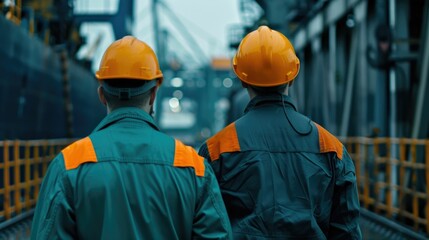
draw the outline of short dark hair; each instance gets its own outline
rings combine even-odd
[[[149,101],[151,93],[154,88],[144,93],[137,96],[130,97],[129,99],[122,99],[118,96],[111,95],[105,91],[103,92],[109,107],[112,110],[123,107],[136,107],[141,108]],[[106,80],[103,82],[112,88],[135,88],[143,86],[147,81],[136,80],[130,79],[113,79],[109,80]]]

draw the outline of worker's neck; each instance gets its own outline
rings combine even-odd
[[[138,107],[138,108],[145,111],[146,112],[150,115],[154,114],[153,113],[153,105],[144,105],[146,106]],[[121,107],[116,108],[112,108],[108,106],[106,108],[107,110],[107,114],[109,114],[115,110],[121,108]]]
[[[252,99],[257,96],[259,95],[252,89],[253,88],[248,87],[246,88],[249,95],[250,99]],[[286,86],[286,87],[282,94],[287,95],[288,95],[288,92],[289,86]]]

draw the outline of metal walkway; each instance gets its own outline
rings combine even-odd
[[[428,238],[424,236],[424,233],[420,234],[401,225],[369,211],[365,209],[361,209],[361,220],[360,224],[363,236],[363,239],[373,240],[407,240],[411,239],[416,240],[424,240]]]
[[[18,239],[23,240],[30,239],[31,228],[32,218],[35,210],[31,210],[27,212],[19,215],[19,216],[12,218],[6,221],[0,223],[0,239],[8,239],[6,240]]]
[[[416,240],[424,240],[428,238],[423,233],[419,234],[405,227],[383,217],[375,214],[367,210],[363,209],[361,211],[361,220],[360,224],[362,229],[363,239],[370,240],[407,240],[411,239]],[[0,239],[30,239],[32,217],[33,215],[33,210],[18,217],[9,220],[0,224]]]

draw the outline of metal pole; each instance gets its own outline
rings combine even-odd
[[[159,63],[161,69],[164,69],[165,65],[164,52],[162,48],[161,39],[161,32],[159,26],[159,20],[157,6],[158,8],[158,0],[152,0],[152,17],[153,27],[155,46],[155,51],[157,55]],[[158,92],[154,107],[155,111],[154,116],[158,124],[160,124],[160,122],[163,116],[162,115],[162,98],[159,97],[162,96],[163,90],[166,88],[161,88]],[[164,72],[164,78],[167,79],[166,76],[166,72]],[[168,82],[166,81],[164,80],[164,82]]]
[[[422,138],[426,137],[427,132],[427,125],[428,113],[423,111],[425,104],[429,98],[427,93],[429,85],[428,86],[429,68],[426,66],[429,66],[429,31],[427,27],[429,23],[429,5],[428,1],[426,1],[424,13],[424,18],[422,22],[422,40],[420,45],[422,49],[421,61],[420,70],[420,82],[418,90],[418,94],[416,107],[413,124],[412,134],[412,138]],[[424,120],[422,123],[422,119],[426,119],[426,123]],[[424,123],[426,126],[423,126]]]
[[[292,86],[294,89],[293,91],[289,90],[289,95],[293,97],[296,96],[295,98],[298,106],[299,111],[304,112],[305,112],[306,108],[305,107],[306,102],[305,101],[305,84],[306,78],[305,78],[307,62],[306,61],[304,51],[302,51],[297,55],[299,55],[300,61],[301,62],[300,71],[297,77]]]
[[[355,77],[355,73],[357,58],[357,51],[359,36],[359,32],[354,28],[351,41],[351,50],[349,64],[347,72],[347,82],[345,96],[343,111],[342,118],[340,136],[346,137],[347,135],[351,111],[351,107],[354,81]]]
[[[356,105],[357,114],[357,118],[359,123],[368,123],[368,104],[369,92],[368,81],[369,77],[368,70],[368,63],[366,57],[365,51],[368,44],[367,39],[368,39],[367,16],[368,11],[367,2],[363,1],[354,9],[354,13],[359,33],[358,56],[358,65],[357,65],[359,73],[357,77],[356,91],[357,98],[359,103]],[[358,136],[365,136],[369,133],[368,130],[368,124],[358,124],[355,129]]]
[[[330,130],[335,134],[337,134],[336,105],[337,102],[336,97],[336,56],[337,41],[336,32],[336,24],[334,21],[329,27],[329,89],[329,93],[328,97],[330,101],[329,102],[329,108],[331,109],[330,120],[331,118]]]
[[[156,50],[155,49],[158,58],[161,69],[163,69],[165,65],[164,52],[163,45],[162,47],[161,40],[161,32],[159,26],[159,20],[157,7],[158,5],[158,0],[152,0],[152,9],[153,27],[155,44]]]
[[[395,68],[391,67],[389,70],[389,100],[390,104],[389,105],[390,109],[389,114],[389,137],[393,138],[397,137],[396,129],[397,125],[396,118],[396,110],[397,106],[396,101],[396,77]],[[391,170],[390,179],[392,185],[398,185],[397,180],[397,166],[393,163],[393,159],[397,159],[397,153],[398,147],[393,143],[390,148],[391,152],[389,161],[391,165]],[[394,31],[396,23],[396,0],[389,0],[389,24],[391,31]],[[397,204],[397,197],[398,191],[394,190],[393,186],[389,186],[392,193],[392,202],[395,207]],[[395,47],[392,40],[392,52],[394,51],[396,46]]]

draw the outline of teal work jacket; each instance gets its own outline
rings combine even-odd
[[[230,239],[230,225],[217,182],[210,165],[191,148],[160,132],[150,116],[142,110],[135,108],[120,108],[107,115],[89,136],[74,143],[67,147],[51,162],[43,181],[36,208],[31,231],[31,239]]]
[[[234,237],[238,239],[262,239],[266,238],[289,239],[362,239],[359,224],[359,203],[354,164],[343,145],[325,129],[298,112],[289,97],[278,95],[259,96],[251,100],[243,116],[206,141],[200,148],[199,154],[210,160],[218,180],[231,223]]]

